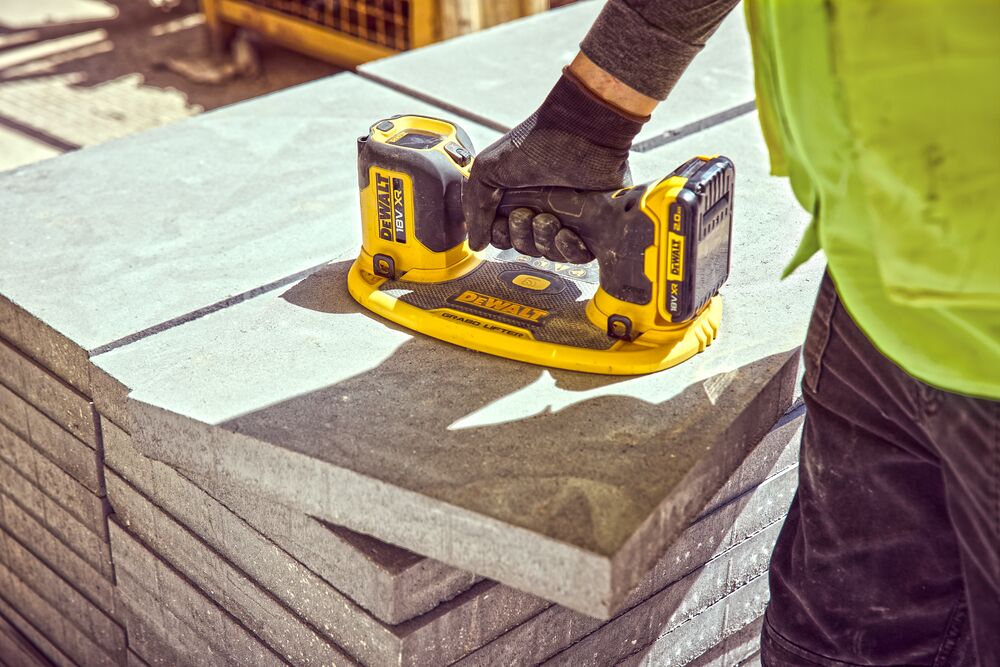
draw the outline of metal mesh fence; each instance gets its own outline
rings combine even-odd
[[[412,0],[245,0],[251,4],[308,21],[317,25],[338,31],[369,42],[396,50],[404,50],[410,47],[411,32]]]

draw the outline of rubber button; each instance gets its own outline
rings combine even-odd
[[[394,124],[390,121],[386,120],[379,123],[374,127],[381,132],[386,132],[390,131],[394,128]]]
[[[473,154],[468,150],[457,143],[453,142],[449,142],[444,148],[446,152],[453,160],[457,164],[463,167],[468,165],[473,160]]]
[[[541,277],[527,274],[520,274],[512,279],[513,284],[524,288],[536,291],[543,291],[551,285],[551,281]]]
[[[536,294],[557,294],[566,289],[567,282],[554,273],[532,270],[525,267],[525,269],[503,271],[499,276],[500,280],[520,290],[524,290]]]

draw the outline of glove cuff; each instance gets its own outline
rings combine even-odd
[[[628,151],[634,139],[648,118],[638,117],[621,110],[601,98],[584,85],[568,68],[564,68],[562,75],[543,103],[535,113],[533,129],[546,130],[555,130],[561,133],[577,136],[595,146],[602,147],[614,152]]]

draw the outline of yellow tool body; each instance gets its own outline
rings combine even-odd
[[[608,192],[582,192],[566,188],[539,188],[507,192],[500,205],[501,215],[520,207],[554,214],[581,237],[597,259],[588,265],[563,264],[509,250],[470,251],[461,210],[461,189],[474,159],[471,142],[462,129],[445,120],[409,115],[381,120],[359,142],[359,178],[362,220],[362,249],[348,276],[349,293],[364,307],[402,326],[467,348],[535,364],[585,372],[626,375],[655,372],[685,361],[708,347],[719,333],[722,305],[719,289],[728,277],[734,177],[733,165],[726,157],[695,157],[667,176],[649,184]]]

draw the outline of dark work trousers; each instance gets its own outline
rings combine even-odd
[[[903,665],[1000,667],[1000,403],[941,391],[914,379],[880,353],[854,323],[841,302],[829,275],[822,282],[804,349],[803,389],[807,410],[800,456],[799,487],[774,551],[770,567],[771,600],[766,613],[762,641],[762,660],[765,666],[806,665]]]

